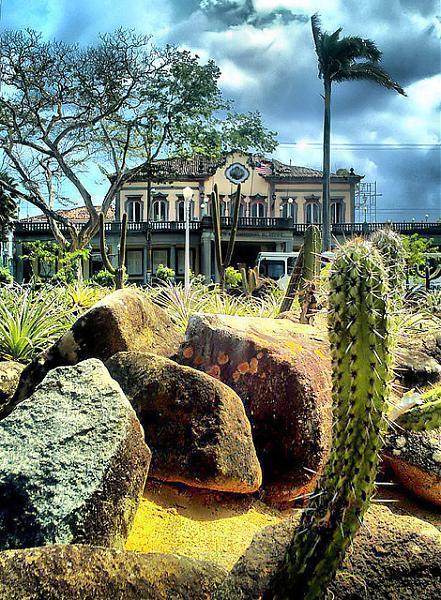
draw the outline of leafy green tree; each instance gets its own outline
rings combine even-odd
[[[427,261],[427,253],[431,251],[432,245],[432,240],[423,237],[416,233],[409,236],[403,236],[403,244],[406,254],[406,263],[409,270],[412,270],[418,267],[425,265]]]
[[[90,249],[80,249],[69,251],[62,248],[56,243],[51,241],[36,241],[26,243],[26,253],[19,257],[23,260],[29,260],[33,271],[34,278],[38,279],[42,277],[52,283],[72,283],[77,279],[80,268],[79,265],[81,261],[89,258]]]
[[[318,58],[319,77],[323,80],[324,88],[324,122],[323,145],[323,199],[322,212],[323,250],[328,252],[331,248],[330,206],[330,143],[331,121],[331,94],[332,84],[355,80],[367,80],[397,92],[402,95],[406,95],[403,89],[380,65],[382,54],[372,40],[351,36],[340,38],[341,27],[331,34],[322,30],[318,14],[314,14],[311,18],[312,30],[316,53]]]
[[[218,152],[226,145],[221,143],[223,124],[218,115],[230,109],[230,103],[224,100],[218,87],[219,69],[211,59],[203,65],[196,54],[167,45],[161,49],[153,45],[151,37],[120,29],[112,34],[104,34],[94,46],[82,47],[58,41],[46,41],[35,31],[5,31],[0,36],[3,86],[0,95],[0,149],[19,184],[17,195],[42,210],[48,219],[56,240],[65,250],[74,251],[85,248],[98,229],[100,211],[106,215],[118,190],[141,171],[147,172],[149,184],[167,175],[155,167],[155,161],[167,148],[167,153]],[[235,116],[242,134],[240,147],[268,151],[275,147],[274,134],[265,129],[257,113]],[[71,201],[81,200],[88,212],[88,222],[79,224],[56,212],[55,205],[61,190],[72,190]],[[100,210],[94,205],[89,175],[95,166],[101,170],[108,187],[99,201]],[[238,135],[229,124],[234,119],[232,115],[227,118],[225,140],[238,143]],[[12,192],[12,186],[4,179],[0,179],[4,188]]]

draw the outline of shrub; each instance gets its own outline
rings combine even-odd
[[[3,284],[12,284],[13,282],[13,277],[8,268],[6,267],[0,267],[0,285]]]
[[[102,269],[91,278],[91,282],[97,285],[107,288],[113,288],[115,284],[115,280],[113,274],[106,270],[107,269]]]
[[[226,288],[237,287],[241,286],[242,280],[242,275],[238,270],[231,266],[228,266],[225,271],[225,284]]]
[[[174,280],[175,275],[175,271],[172,269],[166,266],[167,265],[159,264],[155,274],[158,279],[165,282],[170,282]]]

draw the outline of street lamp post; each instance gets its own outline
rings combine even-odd
[[[184,286],[187,291],[189,289],[190,281],[190,213],[190,209],[193,192],[191,188],[187,186],[183,191],[184,200],[185,216],[185,248],[184,271]]]

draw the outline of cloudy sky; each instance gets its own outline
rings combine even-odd
[[[437,219],[441,216],[440,108],[441,89],[440,48],[441,18],[439,0],[256,0],[3,0],[1,27],[16,29],[28,27],[43,31],[46,36],[73,42],[92,43],[98,33],[124,26],[154,34],[158,43],[169,42],[194,50],[204,59],[214,58],[222,70],[221,84],[226,96],[234,99],[238,110],[260,110],[267,125],[278,132],[280,145],[274,157],[295,164],[321,168],[322,102],[309,19],[314,12],[320,12],[324,29],[333,30],[343,26],[343,34],[373,38],[383,53],[383,66],[406,88],[407,98],[368,83],[351,82],[334,85],[331,165],[333,169],[352,167],[369,182],[377,181],[377,220]]]

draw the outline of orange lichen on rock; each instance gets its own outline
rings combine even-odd
[[[256,357],[252,357],[249,364],[250,365],[249,372],[253,374],[257,373],[258,367],[258,361]]]
[[[218,378],[220,378],[220,366],[215,364],[216,365],[212,365],[207,371],[207,373],[213,377]]]
[[[250,368],[250,364],[246,361],[241,363],[240,363],[237,368],[238,372],[242,374],[249,372]]]
[[[218,357],[218,363],[221,365],[227,364],[229,361],[229,355],[223,352],[219,352]]]
[[[182,353],[184,357],[188,359],[192,357],[194,352],[193,348],[191,346],[187,346],[183,351]]]

